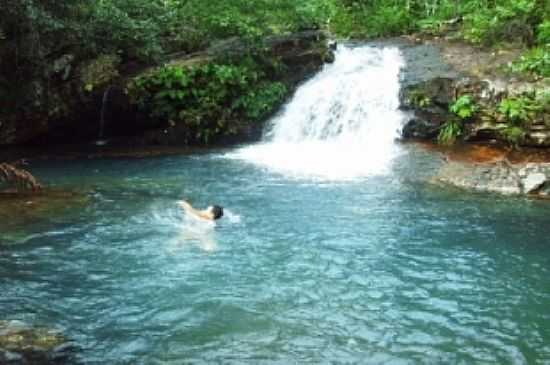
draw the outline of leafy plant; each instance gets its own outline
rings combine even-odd
[[[463,131],[463,126],[461,122],[456,120],[451,119],[444,124],[440,130],[439,134],[437,138],[438,143],[442,145],[451,145],[455,143],[458,138],[462,135]]]
[[[538,26],[537,31],[537,39],[538,43],[542,45],[546,45],[550,44],[550,19],[546,19]]]
[[[521,56],[519,60],[513,63],[511,67],[513,71],[529,73],[546,77],[550,77],[550,45],[544,47],[539,47],[531,49]]]
[[[515,125],[520,125],[524,124],[534,117],[535,113],[540,109],[540,105],[537,104],[535,100],[527,96],[517,96],[519,97],[504,98],[500,103],[498,107],[499,112],[504,115],[507,120]]]
[[[171,66],[164,67],[150,74],[136,79],[130,87],[130,92],[135,103],[143,110],[148,111],[153,118],[174,123],[183,123],[196,139],[207,142],[214,136],[233,134],[244,124],[255,122],[266,116],[282,103],[288,93],[286,86],[282,83],[269,80],[264,69],[251,58],[243,58],[240,63],[211,63],[193,67]]]
[[[539,92],[538,92],[535,97],[535,101],[539,107],[540,108],[537,112],[542,113],[550,114],[550,90],[543,90]]]
[[[474,116],[478,109],[471,95],[463,95],[456,100],[450,107],[450,111],[452,112],[462,119],[468,119]]]
[[[268,82],[258,85],[260,86],[237,99],[237,101],[233,104],[233,108],[243,108],[247,117],[255,120],[263,117],[272,112],[275,105],[277,105],[283,101],[287,94],[287,87],[283,84],[279,82]]]
[[[509,126],[504,129],[500,131],[500,134],[510,143],[515,146],[518,146],[524,139],[526,134],[525,130],[521,127],[517,126]]]
[[[467,25],[464,30],[464,38],[469,41],[473,43],[479,43],[486,42],[492,29],[496,27],[498,23],[498,18],[493,15],[488,9],[480,9],[480,11],[476,12],[466,15],[465,20]]]

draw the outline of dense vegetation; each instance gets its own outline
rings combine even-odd
[[[229,135],[237,133],[239,128],[258,121],[276,109],[283,101],[287,92],[287,85],[268,77],[276,75],[280,66],[277,62],[267,65],[261,63],[259,57],[248,56],[241,60],[225,61],[213,61],[205,64],[186,67],[176,65],[166,66],[136,78],[130,86],[130,93],[140,109],[161,120],[168,120],[170,124],[183,124],[188,132],[185,142],[210,142],[213,137],[220,135]]]
[[[275,0],[69,0],[0,0],[0,116],[37,104],[38,94],[47,99],[47,93],[42,90],[48,87],[57,70],[55,61],[69,53],[79,60],[105,59],[115,60],[114,65],[149,64],[160,61],[175,53],[188,53],[202,49],[218,40],[236,36],[253,43],[265,36],[283,34],[306,29],[324,29],[339,37],[369,38],[416,32],[451,35],[465,41],[490,47],[511,43],[526,49],[524,55],[510,66],[510,71],[542,77],[550,77],[550,2],[546,0]],[[218,102],[239,109],[240,114],[258,118],[263,115],[257,99],[244,92],[250,87],[237,80],[249,79],[250,66],[234,65],[214,65],[209,68],[184,71],[187,76],[201,79],[211,77],[226,86],[214,90],[208,102],[189,93],[185,95],[168,93],[156,101],[170,98],[182,103],[193,97],[191,105],[198,108]],[[269,84],[262,98],[273,104],[280,98],[282,85]],[[84,83],[85,90],[92,90],[97,80],[89,80],[102,75],[92,74]],[[156,113],[175,122],[174,111],[161,110]],[[240,93],[230,102],[216,93]],[[229,80],[220,80],[221,69],[232,73]],[[141,86],[151,92],[151,88],[144,81]],[[166,74],[174,76],[174,72],[167,68]],[[267,82],[259,76],[258,81]]]
[[[461,21],[461,29],[457,35],[471,42],[491,45],[503,42],[517,41],[538,49],[526,55],[526,59],[544,59],[542,69],[548,71],[548,47],[550,43],[550,2],[543,0],[344,0],[155,0],[151,1],[135,0],[73,0],[63,1],[41,0],[2,0],[0,19],[0,36],[3,52],[16,55],[16,67],[40,66],[40,60],[70,48],[78,48],[82,54],[117,53],[125,60],[134,59],[149,61],[171,52],[196,50],[215,40],[232,36],[253,37],[290,32],[306,28],[322,28],[344,37],[375,37],[400,34],[415,31],[442,32],[453,21]]]

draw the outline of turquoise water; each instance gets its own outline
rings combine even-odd
[[[76,343],[76,361],[87,364],[288,363],[377,363],[550,364],[550,203],[523,199],[471,194],[425,183],[439,160],[414,146],[405,146],[386,174],[345,181],[293,178],[226,156],[227,150],[145,159],[105,159],[34,162],[32,172],[51,187],[81,192],[90,198],[83,206],[39,220],[25,221],[23,240],[0,247],[0,320],[20,320],[59,329]],[[185,196],[199,206],[217,203],[226,206],[227,215],[214,227],[185,219],[175,202]],[[1,236],[6,242],[10,237],[6,231]]]

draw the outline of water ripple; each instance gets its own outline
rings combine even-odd
[[[58,328],[76,342],[81,363],[144,364],[217,363],[393,363],[400,364],[419,363],[548,364],[550,360],[550,246],[546,243],[550,233],[546,220],[549,207],[518,199],[504,200],[437,190],[399,178],[417,168],[413,160],[399,163],[395,175],[343,183],[298,182],[206,154],[196,158],[174,157],[147,162],[149,171],[141,169],[143,161],[75,161],[63,178],[73,179],[87,169],[103,171],[102,175],[89,174],[89,184],[102,195],[93,197],[86,209],[73,210],[62,219],[40,222],[42,234],[32,225],[26,228],[35,235],[23,243],[0,248],[0,319],[17,319]],[[198,206],[219,201],[229,209],[229,218],[197,232],[183,216],[175,201],[190,196]],[[135,174],[123,184],[109,187],[110,183],[127,174]]]

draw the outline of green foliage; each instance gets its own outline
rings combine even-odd
[[[166,16],[164,7],[160,1],[122,0],[102,0],[92,7],[90,16],[92,20],[91,25],[89,46],[98,52],[107,53],[119,53],[126,59],[132,59],[151,60],[159,57],[163,50],[160,42],[163,31],[162,27],[166,25],[164,21]]]
[[[542,45],[550,45],[550,19],[546,19],[538,26],[537,39],[538,43]]]
[[[514,146],[518,146],[524,139],[526,134],[525,130],[521,127],[512,125],[513,126],[509,126],[504,129],[500,131],[500,133],[504,139]]]
[[[32,105],[45,105],[49,99],[46,91],[41,94],[42,100],[36,104],[36,82],[46,90],[52,78],[51,65],[59,57],[71,53],[76,61],[96,59],[102,55],[115,55],[121,64],[147,64],[159,62],[174,52],[188,53],[203,49],[219,40],[234,36],[255,42],[266,36],[279,35],[306,29],[324,29],[344,37],[379,37],[421,31],[435,34],[451,30],[473,43],[491,45],[505,41],[521,42],[532,49],[512,66],[513,70],[546,77],[550,76],[550,2],[541,0],[302,0],[71,0],[3,0],[0,15],[0,76],[2,93],[4,109],[15,110]],[[260,66],[227,62],[214,65],[177,70],[169,68],[137,83],[141,102],[158,118],[200,125],[208,124],[209,135],[229,131],[235,118],[242,120],[261,118],[269,113],[272,105],[279,103],[286,94],[283,85],[272,82]],[[459,99],[451,108],[462,120],[472,117],[477,109],[473,103]],[[86,89],[92,89],[116,76],[117,70],[109,68],[103,76],[84,77]],[[517,106],[502,106],[503,113],[518,120],[523,117]],[[431,100],[420,97],[415,101],[419,106],[428,106]],[[452,136],[458,129],[448,124],[445,129]]]
[[[507,98],[502,100],[498,107],[498,112],[502,114],[507,122],[507,126],[499,133],[511,144],[517,146],[523,141],[526,135],[526,130],[531,120],[535,119],[539,114],[548,112],[550,108],[550,93],[544,92],[537,94],[527,94],[519,96]]]
[[[442,145],[451,145],[455,143],[458,138],[462,135],[463,131],[463,126],[461,122],[456,120],[451,119],[444,124],[440,130],[439,134],[437,138],[438,143]]]
[[[522,125],[533,119],[537,111],[539,111],[541,107],[534,98],[525,95],[516,97],[506,98],[501,101],[498,107],[498,111],[511,123],[514,125]]]
[[[140,77],[134,81],[129,90],[136,104],[148,112],[154,118],[175,123],[183,123],[194,134],[192,138],[208,143],[212,137],[236,133],[239,126],[259,120],[275,110],[287,96],[287,87],[281,83],[269,81],[265,72],[253,59],[247,58],[237,64],[211,63],[192,67],[166,66],[148,75]]]
[[[334,8],[329,29],[342,36],[380,36],[406,33],[412,31],[422,31],[435,34],[454,28],[460,30],[465,39],[474,43],[490,45],[503,41],[519,41],[531,45],[537,42],[542,45],[548,42],[548,20],[550,16],[550,3],[538,0],[504,0],[500,1],[486,0],[466,0],[462,1],[450,0],[427,1],[423,0],[395,0],[391,1],[377,0],[333,0]]]
[[[468,119],[474,116],[478,109],[473,99],[470,95],[463,95],[456,100],[450,107],[450,111],[452,112],[462,119]]]
[[[404,33],[412,29],[413,21],[412,14],[402,5],[385,2],[378,2],[374,4],[368,2],[354,1],[337,10],[337,16],[342,19],[331,23],[331,30],[337,34],[349,37],[376,37],[390,35],[396,35]]]
[[[244,109],[245,115],[250,119],[257,120],[266,116],[274,110],[274,106],[278,105],[283,101],[287,94],[287,87],[283,84],[279,82],[265,82],[242,96],[233,104],[233,108],[240,108]]]
[[[509,41],[516,40],[531,43],[535,40],[533,38],[534,30],[538,24],[539,20],[536,13],[540,10],[537,4],[537,0],[504,0],[493,6],[488,5],[471,12],[465,16],[465,20],[466,26],[464,32],[465,38],[475,43],[492,44],[502,39]]]
[[[531,73],[529,74],[539,75],[543,77],[550,77],[550,45],[544,47],[539,47],[531,49],[521,56],[519,60],[515,62],[511,65],[512,70],[516,72]]]
[[[535,100],[537,104],[539,107],[539,113],[548,114],[550,114],[550,90],[542,90],[535,94]]]

